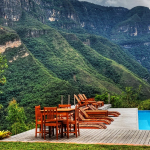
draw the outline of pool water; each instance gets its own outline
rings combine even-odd
[[[150,130],[150,110],[139,110],[138,113],[138,118],[139,126],[139,130]]]

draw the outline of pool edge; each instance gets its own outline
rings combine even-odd
[[[137,130],[139,130],[139,126],[138,117],[138,107],[137,110],[137,119],[136,117],[137,121]]]

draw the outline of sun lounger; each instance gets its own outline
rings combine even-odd
[[[90,114],[89,116],[83,108],[80,108],[80,112],[79,116],[80,114],[85,115],[83,116],[87,119],[104,119],[110,121],[114,121],[114,119],[110,117],[106,116],[98,116],[94,115],[94,114],[90,116]]]
[[[97,103],[95,100],[91,99],[86,99],[81,95],[83,94],[78,94],[78,98],[79,97],[81,101],[86,102],[88,103],[86,104],[90,104],[96,107],[97,108],[102,106],[101,103]]]
[[[117,117],[121,114],[120,113],[116,111],[110,111],[106,110],[104,111],[108,111],[108,116],[112,116]],[[99,110],[95,107],[91,105],[88,105],[89,109],[95,111],[97,115],[99,111],[100,113],[105,110]],[[88,111],[87,113],[89,114]]]
[[[81,99],[81,100],[92,101],[96,103],[100,106],[104,106],[104,102],[102,101],[95,101],[95,98],[88,98],[84,95],[86,94],[80,94],[78,96],[80,95]]]
[[[97,119],[91,118],[93,119],[88,119],[84,118],[84,116],[83,115],[79,113],[79,123],[84,123],[82,122],[89,123],[93,123],[106,124],[108,125],[111,124],[111,121],[103,119]]]
[[[79,107],[86,106],[89,104],[85,101],[80,101],[78,97],[74,94],[74,98],[77,100],[78,104]]]
[[[93,122],[95,123],[91,122],[80,122],[79,125],[80,128],[83,129],[106,129],[107,127],[103,124],[97,123]]]

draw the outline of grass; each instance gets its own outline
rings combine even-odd
[[[79,149],[85,150],[89,149],[96,150],[126,150],[131,150],[135,149],[136,150],[143,149],[145,150],[150,149],[150,147],[146,146],[134,146],[118,145],[106,145],[90,144],[72,144],[56,143],[37,143],[21,142],[0,142],[0,149],[3,150],[19,150],[34,150],[32,149],[39,150],[61,150],[69,150],[67,149],[76,150],[81,150]]]

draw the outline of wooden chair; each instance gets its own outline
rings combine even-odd
[[[77,100],[78,104],[79,107],[86,106],[89,104],[85,101],[80,100],[82,101],[80,101],[78,97],[74,94],[74,98]]]
[[[40,109],[41,111],[40,104],[39,106],[35,106],[35,118],[36,122],[35,131],[35,137],[37,137],[37,133],[42,133],[41,128],[41,123],[42,125],[41,118],[41,114]],[[38,125],[40,125],[40,131],[38,131]]]
[[[101,123],[91,122],[79,122],[79,127],[82,129],[105,129],[108,127],[106,126],[105,125]]]
[[[62,130],[63,130],[62,126],[62,122],[59,122],[59,120],[57,112],[57,107],[44,107],[44,139],[46,139],[46,126],[49,126],[49,136],[51,133],[51,127],[56,127],[56,138],[58,141],[58,134],[60,134],[60,133],[57,132],[60,131],[59,128],[61,128],[61,133],[61,135],[63,131]]]
[[[70,128],[69,133],[74,133],[76,136],[76,138],[79,134],[80,136],[79,123],[79,107],[80,106],[76,105],[75,110],[74,118],[73,116],[71,119],[69,117],[69,122]],[[67,122],[65,119],[63,122],[63,125],[66,129]],[[67,132],[65,129],[64,133],[66,134]]]
[[[80,94],[78,95],[81,100],[89,101],[93,102],[92,101],[94,102],[90,104],[94,105],[96,108],[103,106],[104,106],[104,102],[102,101],[95,101],[95,99],[93,98],[88,98],[84,95],[86,94]]]
[[[87,106],[91,109],[89,110],[93,110],[93,112],[90,112],[88,113],[88,111],[85,111],[89,114],[91,113],[92,114],[94,114],[97,115],[95,114],[100,115],[103,111],[107,111],[107,116],[110,116],[117,117],[121,114],[119,112],[115,111],[101,110],[99,110],[95,107],[91,105],[89,105]]]
[[[95,101],[95,98],[88,98],[84,95],[86,94],[82,94],[85,99],[89,99],[94,101],[102,106],[104,106],[104,101]]]
[[[114,121],[114,119],[110,117],[106,116],[95,116],[94,114],[91,116],[89,116],[83,108],[80,108],[80,113],[83,114],[86,119],[102,119],[110,121]]]
[[[92,105],[93,105],[98,108],[98,107],[102,105],[98,103],[91,98],[90,99],[86,99],[81,95],[83,94],[78,94],[78,96],[83,103],[83,101],[86,102],[89,106],[89,104]]]
[[[60,104],[59,103],[58,108],[71,108],[71,104]],[[66,117],[65,113],[64,116],[62,113],[60,116],[60,119],[65,119]],[[70,114],[69,118],[73,115],[71,114]]]
[[[111,125],[111,121],[104,119],[106,118],[101,119],[91,118],[93,119],[88,119],[84,118],[84,117],[80,112],[79,115],[79,121],[80,119],[79,123],[84,123],[82,122],[91,123],[96,123],[103,124],[104,123],[109,125],[110,123]]]

